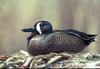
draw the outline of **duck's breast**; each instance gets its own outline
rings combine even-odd
[[[44,48],[45,38],[46,40],[47,35],[37,35],[30,40],[28,46],[27,44],[27,49],[30,54],[32,55],[43,54]]]

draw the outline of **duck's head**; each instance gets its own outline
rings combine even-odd
[[[22,29],[23,32],[30,32],[34,33],[35,31],[35,33],[44,34],[48,34],[52,32],[52,26],[50,22],[46,21],[38,21],[38,22],[34,24],[34,26],[30,28]]]

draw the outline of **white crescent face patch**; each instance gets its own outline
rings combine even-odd
[[[41,22],[36,25],[36,30],[40,33],[38,34],[42,34],[42,32],[40,26]]]

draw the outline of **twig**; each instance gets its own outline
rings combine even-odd
[[[12,62],[7,62],[7,64],[18,64],[23,62],[21,61],[16,61]]]
[[[23,65],[25,67],[26,67],[30,64],[33,59],[33,57],[31,56],[29,56],[26,61]]]
[[[51,58],[50,62],[49,60],[47,64],[42,64],[44,65],[39,66],[39,68],[44,68],[48,66],[53,63],[62,58],[62,56],[56,56],[53,58]]]
[[[73,56],[69,54],[63,53],[59,55],[61,55],[61,56],[67,59],[70,58],[74,57]]]
[[[35,59],[33,60],[32,61],[29,67],[29,68],[33,68],[33,63],[37,60]]]
[[[23,50],[21,50],[19,51],[27,56],[31,55],[27,52]]]
[[[1,68],[5,67],[6,63],[2,63],[1,65],[0,63],[0,68]]]
[[[8,62],[15,58],[16,57],[11,57],[9,58],[4,62]]]
[[[98,62],[87,63],[83,68],[100,68],[100,66],[97,65],[100,64],[100,61],[96,61]]]
[[[1,68],[5,67],[6,64],[14,58],[15,57],[12,57],[8,58],[5,62],[0,65],[0,69]]]

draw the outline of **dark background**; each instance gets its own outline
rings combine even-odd
[[[17,52],[22,49],[25,50],[26,50],[26,37],[30,34],[28,33],[24,33],[20,31],[22,28],[31,27],[33,24],[34,23],[40,20],[47,20],[51,22],[55,30],[56,29],[67,29],[71,28],[75,29],[88,33],[94,33],[98,34],[98,37],[96,39],[97,42],[100,42],[100,23],[100,0],[0,0],[0,54],[13,54],[11,53]],[[100,43],[93,42],[90,46],[85,49],[84,52],[88,52],[99,53],[100,46],[99,45]]]

